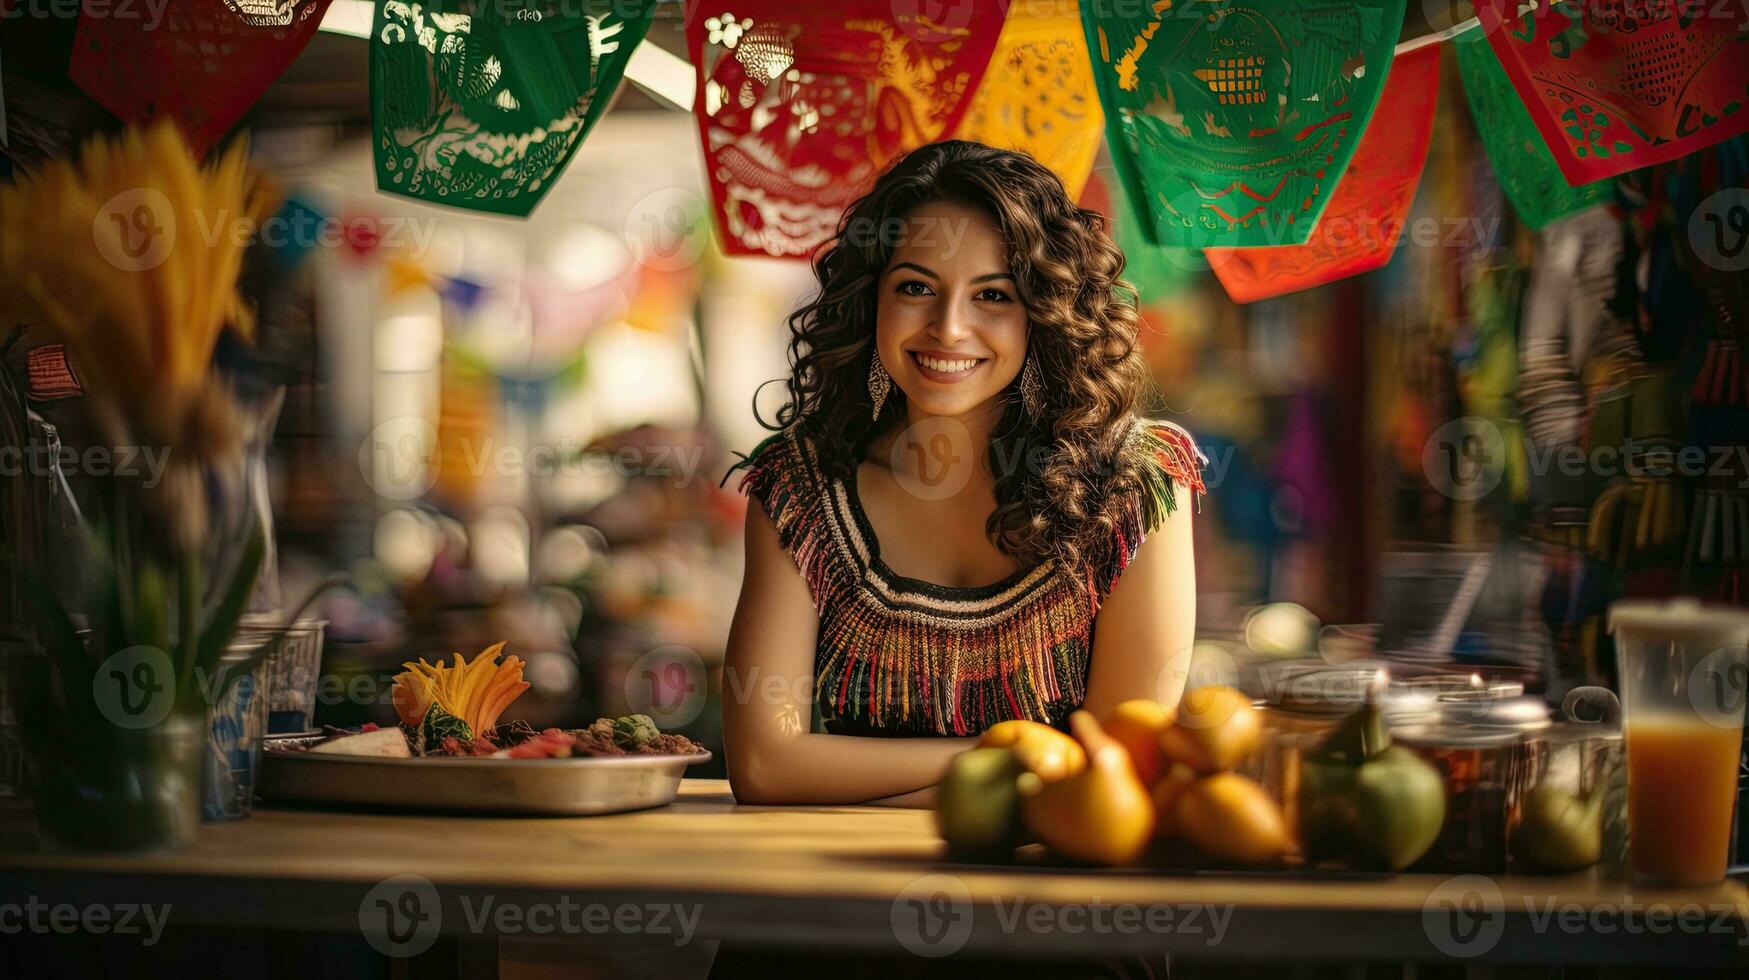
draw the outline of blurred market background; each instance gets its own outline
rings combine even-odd
[[[613,104],[527,221],[439,207],[377,192],[370,135],[369,4],[333,2],[323,29],[248,114],[253,160],[287,195],[285,217],[325,230],[321,240],[255,248],[249,274],[261,311],[257,349],[226,352],[286,391],[265,457],[277,543],[280,608],[338,569],[356,588],[325,598],[314,615],[326,622],[318,723],[390,722],[389,681],[404,660],[472,653],[502,639],[525,661],[533,688],[517,707],[538,728],[639,711],[720,750],[720,662],[740,579],[744,499],[724,473],[764,435],[753,407],[775,410],[786,368],[787,317],[815,286],[805,262],[726,256],[714,228],[679,7],[664,3]],[[1155,249],[1131,259],[1144,310],[1143,348],[1170,417],[1192,430],[1210,458],[1209,494],[1196,521],[1198,632],[1214,664],[1275,657],[1343,662],[1371,657],[1511,679],[1557,703],[1570,686],[1608,681],[1613,659],[1597,619],[1610,599],[1691,593],[1741,605],[1744,552],[1719,525],[1744,512],[1742,394],[1699,399],[1723,324],[1744,322],[1741,274],[1721,288],[1680,258],[1695,201],[1729,180],[1743,140],[1618,182],[1580,212],[1533,231],[1506,200],[1451,57],[1443,60],[1431,148],[1402,242],[1384,268],[1318,288],[1239,305],[1197,255]],[[72,30],[67,22],[15,19],[2,24],[8,165],[69,152],[77,137],[113,122],[65,77]],[[1591,467],[1565,477],[1534,452],[1538,425],[1704,447],[1727,468],[1670,478]],[[1102,146],[1081,200],[1123,222],[1111,158]],[[78,399],[31,401],[33,416],[76,439]],[[24,499],[64,524],[54,488],[33,487]],[[1413,3],[1405,38],[1438,30]],[[29,372],[28,342],[7,349],[8,368]],[[1556,363],[1538,359],[1537,338],[1562,341]],[[1637,254],[1663,255],[1649,274]]]

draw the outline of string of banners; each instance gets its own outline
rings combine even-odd
[[[1077,198],[1087,186],[1103,133],[1127,237],[1137,249],[1193,250],[1240,302],[1323,284],[1385,265],[1427,158],[1439,88],[1441,43],[1398,43],[1408,0],[1136,0],[1132,3],[1008,0],[944,5],[890,0],[684,0],[685,44],[695,75],[694,107],[718,235],[726,254],[804,259],[833,236],[839,216],[894,158],[932,141],[961,137],[1030,153],[1053,169]],[[1609,198],[1615,176],[1698,152],[1749,130],[1749,16],[1707,0],[1476,1],[1474,22],[1427,40],[1451,40],[1456,69],[1485,150],[1515,211],[1533,229]],[[378,189],[428,203],[525,218],[551,188],[610,102],[660,6],[677,0],[377,0],[369,42],[372,139]],[[73,81],[119,118],[137,124],[167,113],[202,151],[213,147],[309,43],[331,0],[177,0],[160,23],[104,16],[100,0],[85,0],[69,71]]]

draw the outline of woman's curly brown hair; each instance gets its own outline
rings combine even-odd
[[[896,161],[841,219],[836,234],[813,257],[820,295],[790,316],[788,399],[767,429],[795,428],[815,445],[823,470],[833,478],[851,479],[880,428],[904,417],[903,394],[895,385],[877,421],[867,385],[875,344],[877,286],[891,259],[897,222],[927,203],[948,201],[980,209],[1000,228],[1008,247],[1009,268],[1029,317],[1029,349],[1042,373],[1044,404],[1037,420],[1025,413],[1015,386],[990,441],[996,503],[986,531],[1001,551],[1031,564],[1055,558],[1067,569],[1093,567],[1109,559],[1118,523],[1142,487],[1139,458],[1123,450],[1149,379],[1137,349],[1138,320],[1135,289],[1120,278],[1126,262],[1098,211],[1076,207],[1058,176],[1029,156],[962,140],[927,145]]]

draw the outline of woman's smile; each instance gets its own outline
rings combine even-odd
[[[908,352],[920,375],[928,381],[943,384],[956,384],[971,377],[988,359],[961,354],[956,355],[938,351],[913,351]]]

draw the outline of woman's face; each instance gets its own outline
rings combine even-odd
[[[905,394],[912,416],[963,416],[981,409],[1003,394],[1022,370],[1027,350],[1028,316],[1008,267],[1007,247],[996,224],[979,209],[944,201],[921,206],[908,217],[903,240],[895,250],[877,287],[876,350],[896,386]]]

